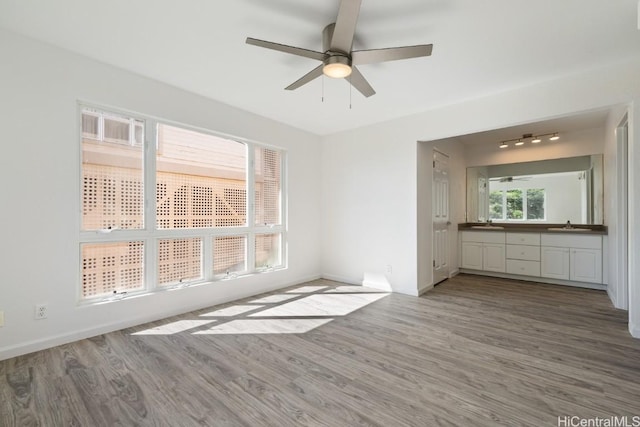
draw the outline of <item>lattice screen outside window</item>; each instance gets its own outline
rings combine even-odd
[[[243,235],[239,236],[219,236],[213,238],[214,251],[213,268],[214,275],[229,275],[243,273],[247,271],[247,262],[246,255],[247,237]]]
[[[144,288],[143,260],[144,256],[144,243],[140,241],[130,241],[128,242],[83,244],[81,249],[82,289],[82,298],[96,297],[109,295],[115,292],[123,292],[136,290]]]
[[[158,282],[159,286],[165,286],[191,282],[203,279],[202,258],[202,238],[186,238],[184,239],[161,239],[158,243]]]
[[[82,230],[120,229],[140,229],[144,228],[143,213],[143,152],[142,145],[130,146],[95,140],[87,137],[82,138]],[[83,115],[83,135],[88,135],[97,131],[96,124],[97,117],[92,115]],[[130,121],[122,119],[127,126]]]
[[[157,211],[157,227],[164,229],[224,227],[245,226],[247,214],[246,167],[247,148],[245,144],[190,130],[160,124],[158,128],[157,179],[156,189]]]
[[[255,237],[255,267],[261,269],[268,269],[277,267],[282,264],[281,253],[281,233],[272,233],[270,234],[257,234]]]
[[[280,152],[270,149],[262,147],[256,147],[255,152],[255,224],[264,225],[281,224],[281,156]]]

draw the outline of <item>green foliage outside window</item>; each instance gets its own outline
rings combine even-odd
[[[493,220],[545,220],[545,189],[527,189],[526,192],[521,189],[512,189],[510,190],[495,190],[490,192],[489,197],[489,218]]]

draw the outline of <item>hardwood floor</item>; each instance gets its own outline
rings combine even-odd
[[[599,417],[640,416],[640,340],[634,340],[627,332],[626,312],[613,309],[605,292],[467,275],[448,280],[420,298],[380,293],[323,280],[113,333],[0,362],[0,426],[263,426],[315,425],[330,426],[433,426],[558,425],[558,416]]]

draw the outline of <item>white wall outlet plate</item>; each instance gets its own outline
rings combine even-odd
[[[38,320],[44,319],[48,317],[48,306],[45,304],[40,304],[35,306],[35,319]]]

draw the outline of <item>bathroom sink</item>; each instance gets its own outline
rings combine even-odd
[[[556,227],[552,227],[547,229],[547,230],[552,231],[572,232],[582,232],[591,231],[591,229],[587,228],[576,228]]]
[[[501,226],[485,225],[478,225],[476,226],[471,226],[472,229],[476,229],[495,230],[501,230],[505,228]]]

